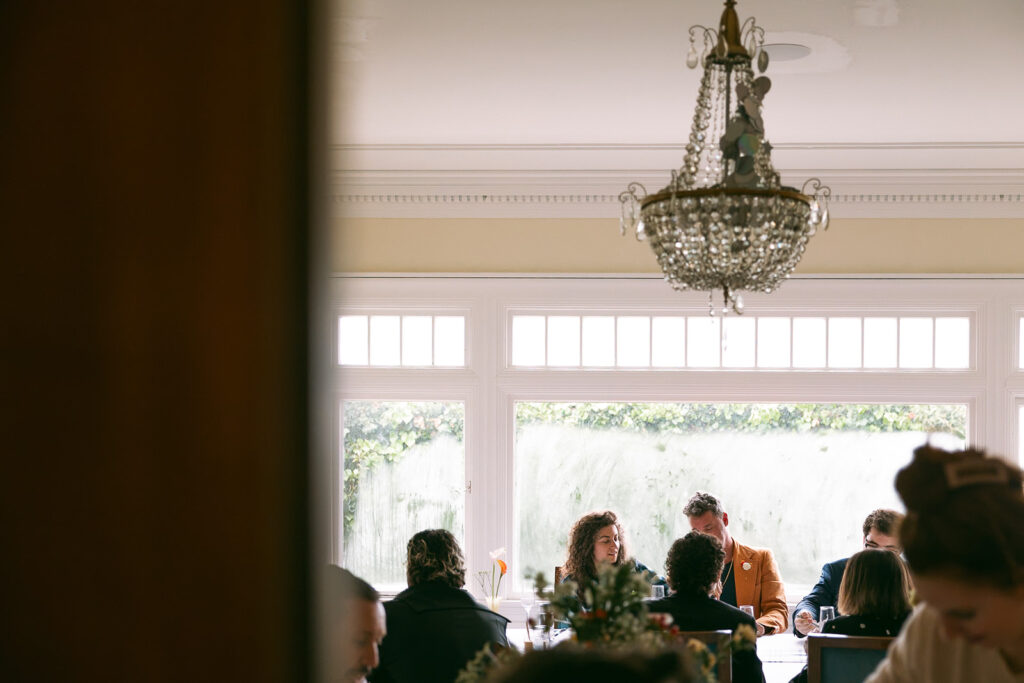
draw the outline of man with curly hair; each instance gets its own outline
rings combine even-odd
[[[689,500],[683,511],[689,521],[691,529],[718,538],[725,555],[725,562],[720,581],[720,600],[733,606],[752,605],[756,619],[758,636],[784,632],[788,625],[789,617],[782,579],[771,550],[742,545],[733,539],[728,529],[729,518],[720,501],[709,493],[697,492]]]
[[[488,643],[508,648],[506,629],[509,620],[481,605],[465,589],[465,566],[463,554],[455,537],[443,528],[419,531],[410,540],[407,547],[407,579],[409,587],[385,604],[387,634],[380,648],[380,664],[369,680],[375,683],[424,681],[451,682],[471,658]]]
[[[670,548],[666,561],[666,567],[669,585],[674,592],[668,597],[648,603],[649,611],[671,614],[674,625],[683,631],[735,630],[742,624],[754,629],[756,625],[753,618],[735,607],[710,597],[719,582],[726,554],[717,538],[692,530],[685,537],[676,540]],[[754,650],[735,653],[733,657],[733,681],[737,683],[760,683],[764,681],[762,664]]]

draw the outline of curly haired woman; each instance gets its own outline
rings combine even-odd
[[[642,573],[654,585],[666,585],[666,581],[637,560],[629,557],[622,526],[614,512],[608,511],[586,514],[574,524],[569,537],[568,556],[565,566],[566,573],[562,581],[575,581],[581,585],[596,579],[598,566],[604,563],[619,566],[625,563],[632,563],[637,573]]]

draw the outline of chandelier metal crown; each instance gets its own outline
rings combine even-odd
[[[622,234],[631,229],[639,240],[648,239],[668,282],[677,290],[709,291],[709,307],[714,315],[713,292],[723,292],[723,312],[744,310],[739,291],[771,292],[795,269],[811,236],[828,225],[828,201],[832,192],[815,177],[806,181],[801,190],[783,186],[770,158],[771,146],[765,137],[761,112],[762,100],[772,84],[765,75],[754,77],[753,61],[762,75],[768,65],[768,55],[764,50],[764,31],[751,16],[740,26],[733,0],[726,0],[718,31],[699,25],[691,26],[688,67],[704,66],[692,127],[681,168],[672,171],[670,184],[653,195],[635,181],[620,194]],[[703,47],[699,58],[697,48],[700,41]]]

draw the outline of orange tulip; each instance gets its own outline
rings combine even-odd
[[[504,561],[500,559],[496,559],[496,562],[499,564],[501,576],[504,576],[507,572],[507,565]]]

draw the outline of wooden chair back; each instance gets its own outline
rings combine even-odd
[[[684,631],[679,633],[679,638],[684,642],[694,639],[703,643],[716,657],[716,675],[718,683],[732,683],[732,663],[731,656],[720,657],[719,654],[731,640],[733,634],[729,629],[710,631]]]
[[[862,683],[885,657],[888,648],[894,638],[888,637],[850,636],[835,634],[811,634],[807,637],[808,655],[808,683]]]

